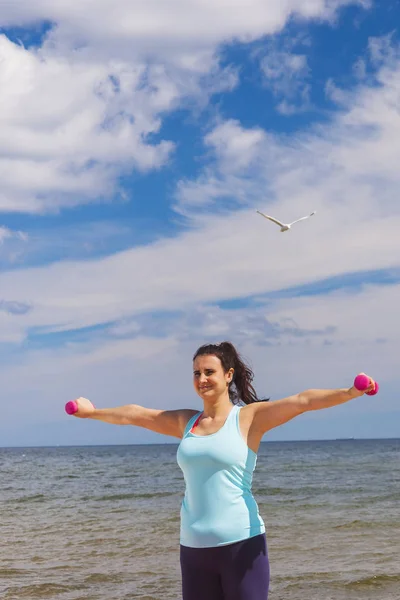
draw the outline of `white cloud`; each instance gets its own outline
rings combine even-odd
[[[309,19],[331,19],[338,9],[349,4],[366,6],[366,2],[355,0],[288,0],[284,3],[279,0],[252,0],[237,3],[230,0],[222,0],[217,3],[210,0],[169,0],[168,4],[161,0],[83,0],[78,3],[59,0],[55,3],[50,0],[38,0],[34,4],[28,0],[15,0],[2,6],[1,25],[26,25],[43,20],[58,24],[51,39],[57,44],[61,42],[71,47],[81,46],[87,44],[98,50],[100,45],[109,49],[110,44],[121,53],[126,46],[135,53],[145,53],[152,55],[162,52],[164,57],[168,53],[180,56],[228,41],[236,40],[249,41],[280,30],[291,16]]]
[[[161,142],[157,145],[146,144],[146,135],[158,131],[160,123],[156,116],[158,111],[169,107],[173,97],[153,81],[151,94],[143,81],[145,66],[88,64],[77,59],[72,61],[48,57],[40,52],[29,51],[11,42],[4,36],[0,36],[0,84],[3,90],[0,102],[1,148],[0,173],[3,188],[0,197],[0,210],[33,212],[54,209],[63,204],[76,203],[111,194],[113,178],[127,168],[147,169],[157,167],[164,163],[173,147],[170,142]]]
[[[333,79],[329,78],[325,84],[325,93],[326,97],[334,103],[340,106],[346,107],[348,104],[349,96],[352,94],[347,89],[343,89],[336,85]],[[359,79],[363,79],[360,76]]]
[[[341,6],[355,3],[350,0],[271,1],[255,0],[244,3],[171,0],[166,4],[160,0],[84,0],[80,2],[15,0],[1,5],[0,26],[24,26],[45,21],[53,24],[41,47],[26,49],[0,35],[0,83],[3,92],[0,101],[0,176],[2,183],[0,211],[35,212],[57,211],[60,206],[71,206],[112,197],[116,194],[118,177],[126,172],[159,168],[170,159],[174,146],[172,140],[161,140],[157,143],[150,143],[149,135],[159,132],[164,114],[182,105],[205,105],[211,93],[234,88],[238,76],[230,69],[221,69],[218,57],[219,45],[233,41],[250,41],[281,30],[291,16],[330,19]]]
[[[369,57],[372,63],[375,67],[379,67],[384,63],[394,60],[400,56],[399,48],[393,43],[394,31],[393,31],[388,34],[378,37],[370,37],[368,45]]]
[[[194,228],[177,238],[121,252],[105,258],[88,262],[66,262],[44,267],[0,274],[0,286],[3,300],[29,304],[32,308],[27,314],[9,318],[3,330],[9,336],[12,330],[21,335],[32,327],[40,327],[54,331],[86,327],[125,318],[149,311],[182,310],[196,303],[209,302],[267,292],[358,271],[398,267],[398,234],[400,218],[397,196],[400,179],[397,157],[400,153],[400,117],[396,108],[400,65],[382,68],[379,76],[381,87],[360,87],[349,99],[348,107],[336,116],[331,123],[290,141],[263,134],[260,130],[246,131],[236,123],[222,124],[207,138],[220,161],[216,170],[208,169],[200,179],[188,186],[188,205],[185,196],[185,184],[181,184],[179,202]],[[242,210],[221,216],[203,213],[201,203],[218,202],[218,197],[210,196],[210,188],[216,181],[220,192],[242,200]],[[255,214],[255,208],[269,211],[284,220],[291,220],[312,209],[317,209],[317,215],[312,221],[301,223],[288,234],[280,234],[277,228]],[[232,164],[242,167],[232,171]],[[197,185],[197,198],[192,202]],[[301,240],[301,254],[297,247]]]
[[[307,235],[304,224],[284,238],[274,226],[266,224],[254,213],[238,215],[227,220],[216,219],[213,225],[209,224],[178,239],[120,253],[105,259],[88,262],[73,262],[26,270],[11,271],[0,275],[0,287],[4,301],[30,305],[31,309],[28,313],[15,317],[10,315],[4,320],[0,335],[10,337],[11,331],[22,335],[34,327],[45,333],[71,330],[106,323],[152,311],[183,310],[201,302],[215,302],[245,295],[260,294],[357,270],[378,269],[398,264],[396,234],[400,219],[375,221],[373,231],[369,221],[360,223],[355,232],[350,224],[342,226],[338,243],[338,221],[331,221],[331,213]],[[300,256],[297,246],[301,242]]]
[[[51,429],[58,432],[63,424],[63,403],[80,394],[90,397],[99,406],[119,405],[131,402],[159,408],[200,407],[200,402],[194,393],[191,382],[191,358],[196,348],[207,340],[232,339],[255,372],[255,387],[260,395],[271,395],[273,399],[312,387],[342,387],[350,385],[355,374],[362,370],[372,374],[380,381],[382,388],[379,397],[365,398],[346,407],[343,417],[358,435],[360,431],[360,415],[370,415],[378,425],[383,413],[397,410],[397,395],[389,392],[394,387],[398,353],[399,321],[392,318],[397,312],[400,290],[398,285],[383,289],[376,286],[367,287],[355,294],[343,292],[304,298],[292,298],[245,309],[225,310],[214,307],[190,311],[173,321],[171,332],[166,336],[147,336],[132,330],[133,338],[118,339],[95,335],[87,342],[71,342],[60,347],[27,349],[23,354],[7,356],[0,364],[0,383],[9,405],[2,422],[2,442],[11,443],[21,442],[20,428],[26,423],[31,429],[35,423],[53,422]],[[315,435],[314,417],[334,429],[331,423],[332,417],[338,417],[338,409],[302,419],[308,421],[308,437]],[[108,438],[128,443],[123,432],[101,428],[101,444]],[[264,326],[267,318],[289,331],[277,337],[271,336]],[[81,438],[75,443],[94,443],[97,433],[81,424]],[[130,429],[130,443],[162,440]],[[75,425],[68,423],[68,437],[56,443],[71,443],[70,433]],[[36,443],[44,442],[39,437],[27,436]],[[275,434],[285,438],[286,427]],[[305,334],[299,337],[290,333],[291,329]],[[50,432],[46,443],[53,443]],[[383,341],[376,340],[376,333]],[[121,330],[117,334],[129,333]]]
[[[310,75],[310,70],[308,66],[306,55],[283,50],[279,50],[271,48],[260,62],[261,69],[265,77],[265,84],[272,92],[279,102],[276,109],[283,114],[290,114],[303,111],[310,107],[310,86],[308,82]]]
[[[377,75],[381,86],[361,85],[348,96],[348,104],[330,123],[298,136],[288,142],[258,129],[245,130],[236,122],[221,123],[205,139],[217,157],[216,169],[209,166],[198,181],[182,183],[179,189],[179,207],[190,219],[195,229],[175,239],[119,253],[96,261],[70,262],[0,274],[0,287],[3,300],[32,305],[30,312],[15,319],[10,317],[3,331],[8,337],[14,329],[19,336],[33,326],[64,330],[105,323],[148,311],[182,309],[194,303],[262,293],[354,271],[398,266],[397,237],[400,217],[397,196],[400,179],[397,158],[400,154],[400,117],[396,107],[399,90],[400,62],[383,66]],[[274,227],[255,214],[255,208],[268,210],[283,220],[291,220],[312,209],[318,210],[315,220],[299,224],[298,229],[282,235]],[[222,216],[198,213],[204,203],[216,202],[222,196],[241,201],[242,211]],[[299,257],[296,244],[302,239],[302,253]],[[301,268],[292,268],[300,262]]]
[[[177,184],[175,210],[180,213],[189,216],[194,212],[209,205],[214,205],[214,209],[218,209],[218,201],[227,200],[237,206],[247,206],[259,198],[259,181],[260,158],[268,147],[274,153],[274,138],[270,136],[261,128],[244,129],[236,119],[218,123],[210,133],[205,136],[204,141],[210,150],[211,156],[219,162],[217,170],[214,162],[202,172],[197,180],[182,180]]]
[[[219,125],[209,138],[214,141],[216,165],[204,172],[197,181],[181,184],[179,188],[179,200],[182,210],[189,209],[195,194],[197,206],[213,201],[209,190],[223,189],[225,196],[246,198],[248,205],[278,211],[284,220],[313,208],[321,208],[319,219],[334,219],[333,223],[350,230],[353,222],[363,222],[371,217],[376,218],[398,214],[397,193],[400,177],[397,161],[400,151],[400,118],[397,106],[400,87],[400,60],[389,59],[375,75],[376,82],[359,84],[354,90],[340,90],[341,109],[332,116],[330,124],[316,126],[311,130],[287,138],[264,133],[246,131],[235,121]],[[250,134],[259,136],[251,150],[244,153],[248,160],[241,172],[229,168],[226,157],[235,153],[240,136],[247,140],[251,139]]]
[[[158,132],[162,123],[161,114],[174,109],[182,98],[199,97],[199,102],[211,92],[235,85],[235,74],[228,69],[217,73],[217,62],[207,63],[209,69],[207,89],[201,89],[200,80],[187,77],[188,73],[183,68],[178,72],[170,73],[167,66],[160,64],[131,63],[118,60],[89,60],[78,52],[64,57],[44,50],[27,50],[9,40],[3,34],[0,38],[0,82],[3,92],[0,101],[0,175],[2,182],[0,197],[0,211],[39,212],[56,210],[61,206],[69,206],[112,196],[116,191],[116,180],[118,176],[133,169],[144,171],[162,166],[169,158],[175,144],[167,140],[151,143],[147,136]]]
[[[12,230],[4,226],[0,226],[0,265],[8,266],[18,261],[20,256],[24,253],[26,247],[29,240],[29,236],[25,232],[17,230]],[[1,305],[1,297],[0,299],[0,307]]]
[[[224,168],[229,169],[234,172],[247,167],[253,161],[266,139],[266,133],[260,128],[256,128],[244,130],[237,121],[231,120],[223,122],[206,135],[204,140],[205,144],[213,148],[218,148],[219,158],[224,164]]]
[[[296,54],[284,52],[277,52],[274,54],[269,54],[263,58],[262,63],[263,70],[266,77],[271,80],[277,80],[283,83],[282,80],[286,75],[290,78],[301,73],[307,72],[307,59],[305,55]]]

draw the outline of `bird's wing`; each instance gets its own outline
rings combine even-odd
[[[303,217],[296,220],[289,224],[292,225],[300,221],[307,219],[315,214],[315,211],[313,212],[312,213],[308,215]]]
[[[269,220],[273,222],[281,227],[285,226],[285,224],[274,218],[270,216],[266,215],[263,213],[257,210],[256,212],[264,217]]]

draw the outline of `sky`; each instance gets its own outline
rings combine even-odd
[[[177,440],[142,430],[67,417],[64,403],[79,396],[90,398],[98,408],[133,403],[155,408],[202,408],[192,386],[192,357],[199,344],[231,340],[254,370],[256,392],[273,400],[311,388],[349,388],[357,372],[365,371],[380,382],[380,393],[334,408],[305,414],[268,433],[263,440],[286,440],[400,437],[400,413],[397,390],[400,282],[400,166],[400,0],[86,0],[15,0],[1,3],[0,23],[0,446],[163,443]],[[256,213],[258,209],[287,223],[316,210],[316,214],[285,233]]]

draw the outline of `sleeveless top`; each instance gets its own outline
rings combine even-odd
[[[183,472],[186,488],[181,508],[181,517],[180,540],[181,545],[194,548],[215,547],[247,539],[265,532],[265,525],[259,514],[258,507],[251,491],[253,473],[256,465],[257,455],[247,445],[240,432],[239,423],[240,407],[234,405],[223,426],[215,433],[203,436],[196,435],[191,429],[202,412],[195,414],[187,424],[177,452],[177,462]]]

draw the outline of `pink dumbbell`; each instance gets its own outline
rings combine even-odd
[[[362,391],[366,390],[370,385],[370,379],[367,375],[363,374],[358,374],[360,375],[357,375],[354,381],[354,386],[357,390]],[[379,389],[379,385],[376,381],[374,389],[369,392],[366,394],[371,396],[377,394]]]
[[[65,406],[65,410],[68,415],[72,415],[76,413],[78,410],[78,405],[76,401],[68,401]]]

